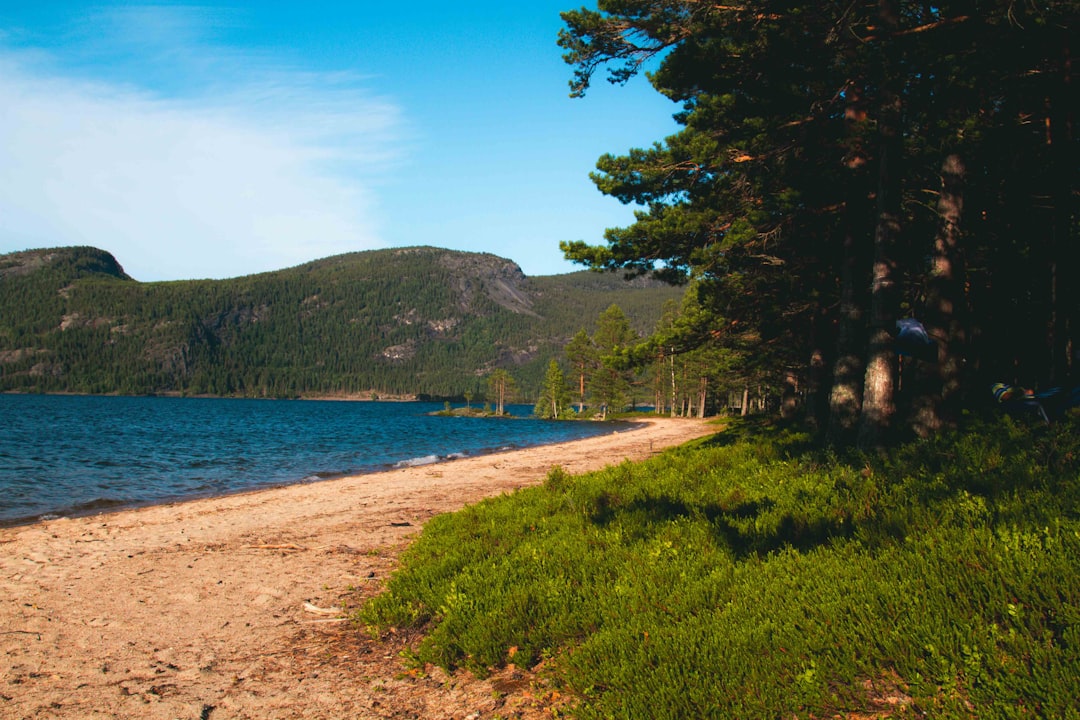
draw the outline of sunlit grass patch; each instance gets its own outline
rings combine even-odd
[[[578,477],[553,469],[545,484],[434,519],[406,555],[384,594],[365,606],[361,619],[375,627],[408,626],[424,629],[414,652],[417,661],[484,673],[509,661],[525,667],[551,657],[564,685],[578,698],[576,713],[586,718],[761,718],[847,715],[963,717],[1068,717],[1080,692],[1080,454],[1074,426],[1035,432],[1007,423],[903,448],[886,458],[838,458],[813,450],[798,436],[720,438],[677,449],[640,464],[627,463]]]

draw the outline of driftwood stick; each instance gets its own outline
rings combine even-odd
[[[38,640],[42,639],[41,638],[41,633],[36,631],[14,630],[8,631],[0,631],[0,634],[6,635],[7,634],[20,634],[33,635],[37,636]]]
[[[304,610],[310,613],[324,615],[338,615],[343,611],[339,608],[321,608],[309,602],[306,602],[302,604]]]

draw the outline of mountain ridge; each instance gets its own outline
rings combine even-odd
[[[483,376],[495,368],[509,369],[528,396],[550,358],[557,356],[568,338],[581,327],[589,329],[601,311],[617,303],[642,335],[652,330],[666,300],[678,298],[682,291],[651,280],[628,281],[587,271],[562,275],[527,277],[515,262],[495,255],[417,246],[334,255],[283,269],[228,279],[139,282],[126,274],[117,259],[105,250],[87,247],[49,248],[0,255],[0,391],[293,397],[302,396],[454,396],[483,394]]]

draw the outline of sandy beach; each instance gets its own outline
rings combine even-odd
[[[345,612],[376,592],[394,568],[401,551],[429,518],[491,496],[539,483],[554,465],[575,473],[646,457],[717,429],[697,420],[655,419],[634,430],[570,442],[379,473],[0,530],[0,718],[183,718],[220,720],[245,718],[550,718],[545,708],[560,701],[535,674],[511,667],[487,679],[410,670],[397,654],[410,640],[401,633],[373,639],[343,619]]]

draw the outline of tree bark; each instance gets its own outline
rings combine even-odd
[[[895,412],[896,356],[893,343],[893,329],[896,317],[896,266],[891,254],[900,226],[898,214],[884,206],[880,212],[875,237],[875,252],[871,290],[870,331],[858,442],[859,447],[864,450],[882,446],[891,428]],[[886,159],[882,160],[882,172],[885,177],[891,173]]]
[[[863,346],[863,306],[857,299],[856,276],[862,274],[858,272],[854,237],[849,233],[845,239],[845,258],[841,281],[842,285],[839,324],[837,335],[837,356],[833,369],[833,380],[829,398],[829,423],[827,435],[829,444],[836,446],[848,445],[852,439],[862,406],[864,364],[860,352]]]
[[[676,412],[677,390],[676,377],[674,361],[674,353],[672,352],[670,359],[671,392],[671,416],[672,418],[676,417],[677,411]]]
[[[894,253],[901,227],[900,171],[899,166],[902,153],[901,118],[902,101],[898,88],[897,69],[889,57],[892,53],[887,39],[884,46],[879,109],[879,171],[869,325],[870,331],[858,441],[859,448],[865,450],[883,446],[890,432],[895,414],[896,362],[893,335],[898,305],[897,269]],[[895,0],[879,0],[879,15],[883,26],[890,34],[899,28],[899,15]]]
[[[828,399],[829,409],[826,439],[833,447],[853,444],[862,405],[862,386],[864,379],[865,322],[864,309],[868,302],[867,288],[869,277],[862,236],[869,237],[868,181],[865,176],[865,167],[868,161],[861,134],[867,116],[862,89],[855,83],[848,85],[844,124],[848,147],[844,162],[849,170],[842,221],[843,243],[843,257],[841,269],[841,293],[836,338],[836,354],[832,372],[833,377]]]
[[[782,396],[780,409],[781,417],[788,419],[793,418],[797,412],[798,408],[798,377],[794,371],[788,370],[785,374],[784,382],[782,388]]]
[[[1074,214],[1075,192],[1077,188],[1074,127],[1075,90],[1072,86],[1069,37],[1066,33],[1062,40],[1062,76],[1048,102],[1046,143],[1051,149],[1053,186],[1052,194],[1054,207],[1051,228],[1051,312],[1048,343],[1050,351],[1051,383],[1062,384],[1072,382],[1076,373],[1074,338],[1078,316],[1075,283],[1065,279],[1077,266],[1080,256],[1071,233]]]
[[[958,405],[963,364],[962,353],[966,339],[963,321],[963,310],[965,306],[961,235],[966,167],[958,154],[949,154],[942,164],[938,212],[940,220],[932,254],[924,324],[930,337],[937,342],[937,364],[935,369],[927,374],[933,380],[914,401],[912,418],[913,428],[918,435],[925,437],[955,425],[959,411]]]

